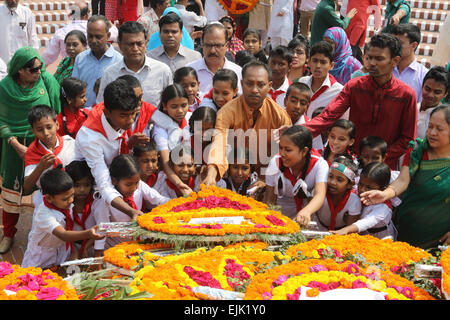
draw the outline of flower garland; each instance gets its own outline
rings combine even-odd
[[[306,292],[308,296],[316,296],[320,292],[331,290],[338,288],[346,288],[350,289],[359,288],[366,288],[385,293],[389,300],[397,299],[405,300],[409,299],[420,300],[434,300],[427,292],[422,289],[415,287],[413,283],[389,271],[384,271],[370,267],[366,268],[360,267],[349,261],[338,263],[330,259],[321,260],[317,259],[307,259],[309,260],[296,261],[275,267],[253,277],[252,281],[247,288],[245,300],[298,299],[301,293],[299,288],[306,286],[318,289]]]
[[[7,262],[0,262],[0,300],[79,300],[78,296],[75,289],[70,287],[67,281],[63,280],[59,275],[49,270],[44,271],[40,268],[29,267],[27,268],[22,268],[18,265],[12,265]],[[10,295],[5,290],[10,291]]]
[[[440,263],[443,269],[442,278],[442,288],[444,292],[448,295],[450,295],[450,248],[447,248],[442,254],[441,256]]]
[[[239,195],[230,190],[219,188],[215,186],[206,187],[202,184],[199,193],[192,192],[187,198],[179,198],[171,200],[164,204],[153,209],[150,213],[139,216],[137,220],[139,226],[147,230],[166,234],[177,235],[216,236],[235,235],[262,234],[283,235],[295,233],[300,230],[299,225],[279,212],[272,210],[267,210],[267,205],[251,198]],[[192,218],[217,218],[219,217],[242,217],[246,219],[239,224],[211,223],[189,224]]]
[[[239,14],[243,14],[248,12],[252,10],[256,5],[259,1],[260,0],[218,0],[225,10],[227,10],[229,13],[238,15]]]
[[[381,240],[369,235],[362,236],[355,233],[343,236],[337,235],[327,236],[320,240],[312,240],[292,246],[285,252],[288,256],[295,257],[299,254],[312,258],[322,258],[327,252],[327,248],[333,249],[335,256],[343,256],[347,254],[359,254],[365,259],[367,263],[383,265],[386,270],[392,271],[405,263],[417,262],[423,259],[431,258],[431,254],[419,248],[412,246],[405,242],[393,241],[389,239]]]

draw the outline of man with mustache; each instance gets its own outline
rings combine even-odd
[[[240,66],[226,59],[225,55],[227,51],[227,39],[226,28],[220,23],[215,23],[207,25],[203,31],[202,38],[203,54],[203,58],[192,62],[188,65],[196,70],[200,84],[199,85],[199,93],[201,98],[212,89],[212,78],[217,71],[221,69],[229,69],[235,72],[238,76],[239,83],[241,79],[241,72],[242,70]],[[242,92],[240,84],[238,85],[239,91],[240,94]]]

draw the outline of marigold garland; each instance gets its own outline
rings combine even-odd
[[[240,14],[244,14],[252,10],[256,5],[259,1],[260,0],[218,0],[219,2],[229,13],[238,15]]]
[[[79,300],[76,290],[70,286],[68,282],[64,280],[57,274],[49,270],[44,271],[40,268],[29,267],[27,268],[22,268],[18,265],[12,265],[8,262],[0,262],[0,300]],[[17,293],[9,295],[3,290],[8,290]]]
[[[362,236],[355,233],[343,236],[337,235],[327,236],[320,240],[312,240],[292,246],[285,253],[293,258],[299,254],[312,258],[321,258],[320,251],[329,247],[337,251],[337,254],[344,255],[348,253],[353,254],[359,253],[365,258],[368,263],[375,264],[383,264],[386,270],[391,270],[405,263],[417,262],[423,259],[431,258],[431,254],[419,248],[412,246],[405,242],[393,241],[389,239],[381,240],[369,235]]]
[[[444,290],[447,295],[450,295],[450,248],[447,248],[442,254],[441,256],[440,263],[443,269],[442,278],[442,286],[443,292]]]
[[[222,189],[215,186],[206,187],[201,184],[201,190],[197,193],[193,192],[186,198],[179,198],[171,200],[164,204],[153,209],[150,213],[139,216],[137,220],[140,227],[153,232],[160,232],[165,234],[178,235],[219,236],[223,236],[232,234],[239,235],[257,234],[259,233],[277,235],[283,235],[295,233],[300,230],[299,225],[279,212],[272,210],[267,210],[267,205],[251,198],[240,195],[228,189]],[[212,198],[218,199],[225,198],[231,202],[236,202],[243,206],[248,207],[248,210],[239,210],[234,207],[219,207],[215,208],[205,207],[197,207],[192,210],[188,210],[173,212],[174,207],[177,210],[184,205],[188,208],[187,204],[202,199],[209,199],[213,200]],[[233,217],[238,217],[240,216],[249,221],[243,221],[240,225],[212,223],[204,224],[189,224],[189,221],[194,218]]]
[[[388,299],[394,299],[435,300],[425,290],[415,287],[413,283],[389,271],[385,271],[371,267],[367,268],[360,267],[349,261],[338,263],[330,259],[306,259],[308,260],[296,261],[275,267],[253,277],[252,281],[246,290],[245,300],[278,299],[298,299],[300,294],[299,289],[302,286],[308,286],[316,288],[320,291],[324,291],[340,287],[349,288],[367,287],[373,290],[380,291],[388,294]],[[315,291],[308,293],[313,295]]]

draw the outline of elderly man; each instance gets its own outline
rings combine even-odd
[[[4,0],[5,4],[0,5],[0,58],[7,64],[14,54],[17,49],[26,46],[30,46],[37,50],[39,49],[39,41],[36,30],[35,21],[35,17],[31,10],[27,7],[19,4],[19,0]]]
[[[122,59],[122,55],[117,51],[107,42],[110,37],[108,20],[104,16],[96,15],[89,18],[87,25],[87,39],[89,48],[81,53],[76,57],[73,69],[72,77],[85,81],[87,83],[86,96],[87,100],[86,107],[90,108],[96,103],[96,96],[94,90],[94,85],[98,78],[101,78],[106,67]]]
[[[196,70],[200,82],[199,91],[201,97],[209,92],[213,88],[212,80],[215,73],[221,69],[229,69],[235,72],[239,80],[241,80],[241,72],[242,68],[238,65],[226,59],[225,55],[227,51],[227,35],[226,28],[220,23],[214,23],[207,25],[203,31],[202,38],[203,53],[204,57],[198,60],[193,62],[188,65]],[[239,83],[239,92],[242,92],[241,87]]]
[[[284,126],[292,126],[291,118],[284,109],[267,96],[271,86],[271,72],[267,65],[258,61],[253,61],[245,65],[242,71],[242,86],[243,94],[224,105],[218,112],[215,127],[216,131],[209,154],[207,169],[201,180],[207,185],[215,184],[227,171],[228,165],[226,154],[226,145],[230,144],[237,148],[248,147],[253,157],[250,161],[255,165],[255,169],[264,176],[263,167],[268,165],[270,158],[276,154],[271,151],[273,142],[272,131]],[[242,140],[249,136],[249,141],[242,142]],[[229,141],[230,133],[235,141]]]
[[[129,74],[134,76],[140,81],[142,88],[144,101],[151,103],[155,106],[159,106],[162,90],[173,82],[171,69],[165,64],[146,56],[147,41],[145,29],[142,24],[134,21],[128,21],[121,26],[119,30],[119,48],[123,54],[123,58],[106,68],[103,74],[101,81],[97,101],[98,104],[104,100],[103,94],[104,88],[111,82],[123,75]]]
[[[162,62],[169,66],[169,67],[173,73],[179,68],[183,67],[194,61],[202,58],[200,53],[185,47],[181,43],[183,23],[180,17],[175,13],[169,13],[162,17],[159,22],[160,29],[160,33],[159,33],[162,45],[148,52],[148,56],[154,59]]]

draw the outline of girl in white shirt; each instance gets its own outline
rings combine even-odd
[[[352,233],[358,233],[362,235],[371,235],[380,239],[387,238],[396,239],[396,231],[391,220],[392,216],[392,211],[390,207],[390,203],[382,203],[373,205],[364,206],[362,210],[361,218],[352,224],[337,231],[332,232],[341,235]],[[372,162],[363,169],[360,176],[360,180],[358,186],[358,192],[360,196],[364,192],[371,190],[383,190],[389,185],[391,173],[389,166],[383,163]]]
[[[173,79],[174,83],[180,84],[185,90],[188,95],[189,105],[189,111],[193,112],[199,107],[201,100],[199,96],[199,82],[197,73],[195,69],[191,67],[183,67],[178,69],[174,72]]]
[[[337,230],[356,221],[361,213],[361,202],[357,194],[352,191],[358,168],[352,160],[344,156],[340,156],[334,160],[330,168],[328,178],[326,199],[321,209],[315,214],[313,219],[317,224],[320,231]]]
[[[141,211],[145,201],[155,205],[160,205],[170,200],[160,194],[141,180],[139,166],[132,156],[127,154],[121,154],[113,159],[110,168],[111,181],[115,188],[121,195],[124,201],[132,208]],[[130,216],[120,211],[113,207],[101,198],[96,198],[92,206],[92,211],[96,224],[112,222],[127,222],[131,220]],[[95,251],[95,256],[101,256],[104,250],[121,242],[132,239],[122,238],[109,238],[98,241],[95,241],[94,247]]]
[[[294,219],[303,226],[307,226],[310,223],[312,215],[320,209],[324,202],[326,193],[328,173],[329,168],[326,162],[312,147],[312,136],[310,131],[306,127],[295,125],[283,132],[280,138],[279,145],[279,154],[272,158],[266,171],[266,197],[268,204],[276,204],[281,205],[283,214]]]

